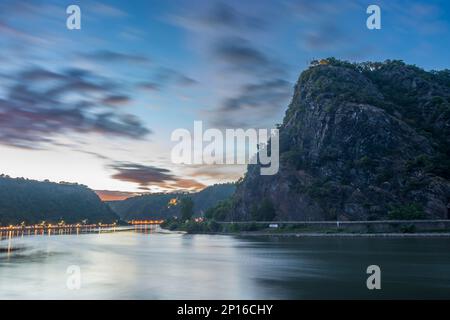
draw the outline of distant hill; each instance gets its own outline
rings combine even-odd
[[[195,216],[201,216],[209,208],[214,206],[220,201],[228,198],[235,192],[235,184],[231,183],[218,184],[208,187],[201,191],[196,193],[175,193],[167,194],[163,193],[142,195],[130,198],[120,201],[113,201],[107,202],[110,206],[123,220],[128,221],[134,219],[163,219],[174,216],[179,216],[179,206],[177,205],[183,197],[190,197],[194,203],[194,210]]]
[[[97,222],[110,223],[120,218],[104,203],[100,199],[92,190],[83,185],[64,183],[43,182],[21,178],[11,178],[2,174],[0,177],[0,225],[18,224],[24,221],[28,224],[38,223],[45,221],[51,223],[55,223],[63,220],[67,223],[75,223],[87,219],[89,223],[99,223]]]

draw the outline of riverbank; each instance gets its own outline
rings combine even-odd
[[[164,222],[160,227],[172,231],[182,231],[191,234],[212,234],[231,235],[254,236],[273,236],[296,237],[313,237],[317,236],[342,237],[421,237],[450,237],[450,220],[396,220],[374,221],[278,221],[266,222],[262,221],[256,222],[217,222],[213,220],[205,221],[193,221],[181,222],[175,219]]]
[[[383,233],[317,233],[319,232],[313,233],[265,233],[257,232],[253,233],[245,232],[239,233],[217,233],[215,234],[228,235],[248,236],[257,237],[295,237],[299,238],[304,237],[393,237],[410,238],[433,237],[446,237],[450,238],[450,232],[442,233]]]
[[[195,233],[177,230],[176,232],[186,234],[199,234],[232,236],[253,237],[292,237],[299,238],[306,237],[304,238],[313,237],[341,237],[343,238],[348,237],[374,237],[387,238],[391,237],[402,238],[428,238],[432,237],[443,238],[450,238],[450,232],[441,232],[407,233],[348,233],[336,232],[332,233],[328,232],[227,232],[199,232]],[[175,232],[166,229],[162,229],[172,232]]]

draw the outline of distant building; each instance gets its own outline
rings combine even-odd
[[[315,59],[310,62],[310,66],[313,67],[320,65],[328,65],[329,63],[330,62],[326,59],[322,59],[318,60]]]

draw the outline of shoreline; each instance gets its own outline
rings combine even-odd
[[[382,237],[408,237],[412,238],[425,237],[450,237],[450,220],[389,220],[367,221],[250,221],[228,222],[219,222],[213,221],[191,222],[180,223],[176,221],[171,221],[161,226],[169,230],[187,231],[188,234],[211,234],[245,236],[252,237],[256,236],[285,237]]]
[[[234,235],[243,236],[260,237],[264,236],[277,237],[294,237],[298,238],[305,237],[363,237],[398,238],[419,238],[446,237],[450,238],[450,232],[442,233],[325,233],[314,232],[310,233],[235,233],[221,233],[224,235]]]
[[[364,237],[397,238],[446,238],[446,237],[450,238],[450,232],[428,232],[406,233],[367,233],[331,232],[281,232],[277,233],[257,232],[196,232],[190,233],[183,230],[171,230],[160,228],[168,233],[176,233],[186,235],[217,235],[228,236],[251,237],[292,237],[299,238],[306,237],[304,238],[315,237]]]

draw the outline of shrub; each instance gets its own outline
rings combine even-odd
[[[412,224],[410,224],[408,225],[402,226],[400,229],[401,232],[404,233],[414,233],[416,231],[416,227]]]
[[[222,228],[221,225],[214,220],[210,220],[212,221],[208,221],[207,226],[208,231],[211,232],[217,232],[221,231]]]
[[[220,201],[216,206],[208,209],[205,213],[205,218],[214,220],[219,221],[225,221],[230,212],[232,207],[232,203],[230,199],[226,200]]]
[[[394,207],[388,212],[388,218],[392,220],[416,220],[423,219],[425,218],[425,214],[422,207],[420,205],[416,204],[408,204],[410,205],[406,205]]]
[[[193,213],[194,204],[191,198],[188,197],[186,198],[181,199],[180,206],[181,216],[183,221],[189,220],[193,216],[194,212]]]

